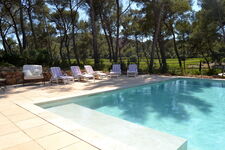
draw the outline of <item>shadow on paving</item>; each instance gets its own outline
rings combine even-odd
[[[42,90],[37,92],[39,92],[46,90],[47,90],[47,93],[52,93],[69,92],[74,91],[74,90],[69,84],[68,86],[63,84],[56,84],[50,85],[52,84],[46,83],[44,86],[41,82],[39,83],[31,83],[23,85],[17,85],[9,86],[4,90],[6,91],[1,91],[0,95],[4,94],[4,97],[0,96],[0,98],[6,98],[10,95],[22,94],[24,93],[33,91],[34,92],[36,90]]]
[[[141,77],[139,76],[135,78],[133,77],[129,77],[123,76],[118,78],[114,78],[107,80],[102,80],[93,84],[92,84],[86,88],[86,90],[90,90],[103,87],[106,86],[118,87],[119,88],[127,87],[127,85],[134,86],[134,85],[147,84],[149,80],[150,81],[152,81],[165,80],[169,78],[167,77],[162,77],[155,75],[150,75],[152,76],[147,76]]]

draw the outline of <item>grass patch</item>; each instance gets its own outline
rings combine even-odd
[[[207,67],[207,65],[202,63],[201,71],[199,71],[200,63],[201,60],[203,63],[203,59],[201,58],[187,58],[185,61],[185,70],[184,67],[184,62],[182,61],[183,70],[183,74],[179,66],[179,63],[177,59],[175,58],[173,59],[167,59],[168,71],[169,74],[176,75],[184,75],[182,74],[191,75],[214,75],[222,71],[220,70],[209,70]],[[113,63],[108,60],[110,59],[101,59],[100,62],[100,66],[101,70],[106,71],[110,71],[112,64]],[[148,67],[147,62],[145,58],[141,58],[140,61],[139,68],[139,72],[142,73],[148,73]],[[160,65],[158,59],[155,59],[154,62],[154,68],[155,72],[153,73],[159,73],[160,71],[159,72]],[[94,60],[92,59],[87,59],[85,64],[81,63],[81,66],[79,67],[83,68],[84,65],[90,65],[94,66]],[[127,68],[128,63],[129,63],[128,59],[123,59],[123,65],[122,69],[125,71]],[[74,60],[71,61],[75,64],[76,64],[76,61]],[[131,63],[133,63],[134,62],[129,62]]]

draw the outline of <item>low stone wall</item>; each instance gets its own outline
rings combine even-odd
[[[18,83],[22,83],[23,82],[22,77],[23,75],[21,70],[19,69],[21,68],[11,67],[1,67],[0,70],[0,78],[5,78],[6,80],[6,84],[10,85],[15,84],[18,82]]]
[[[23,77],[22,68],[12,67],[0,67],[0,78],[5,78],[6,80],[6,84],[9,85],[18,84],[22,84],[23,82]],[[51,73],[49,72],[49,68],[43,68],[43,74],[45,78],[45,81],[49,81],[51,77]],[[64,71],[69,75],[71,75],[71,72],[69,71]]]

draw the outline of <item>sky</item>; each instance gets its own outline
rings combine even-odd
[[[192,8],[194,9],[192,10],[199,11],[201,8],[197,5],[197,1],[199,0],[194,0],[194,4]]]

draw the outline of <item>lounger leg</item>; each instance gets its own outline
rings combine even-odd
[[[67,83],[67,79],[63,79],[63,83],[66,84]]]

